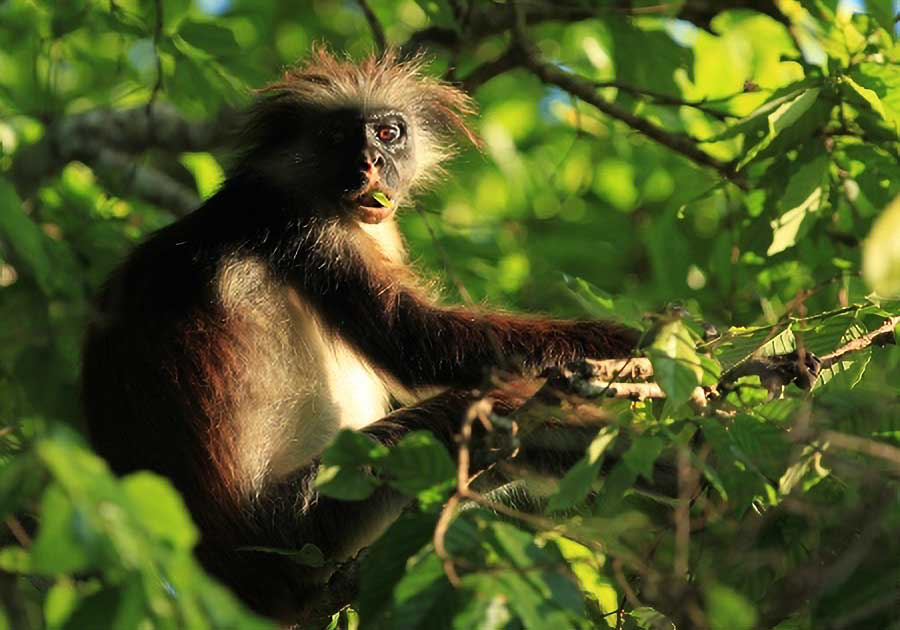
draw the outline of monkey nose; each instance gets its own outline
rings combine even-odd
[[[379,152],[366,152],[362,161],[362,172],[371,178],[374,175],[378,173],[384,164],[384,158]]]

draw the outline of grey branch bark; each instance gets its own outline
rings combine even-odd
[[[228,124],[222,119],[198,122],[188,121],[167,103],[155,102],[150,105],[121,110],[97,109],[62,117],[49,125],[43,137],[35,143],[24,147],[16,153],[10,174],[19,195],[24,198],[32,196],[45,180],[55,175],[69,162],[81,161],[95,169],[102,180],[117,192],[134,194],[152,203],[164,205],[176,212],[184,212],[196,204],[197,198],[195,193],[167,175],[136,162],[136,157],[153,148],[174,154],[192,151],[207,151],[223,145]],[[130,180],[127,188],[121,186]]]

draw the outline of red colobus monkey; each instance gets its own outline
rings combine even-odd
[[[193,213],[148,238],[113,275],[101,296],[85,343],[82,394],[92,443],[118,473],[147,468],[167,476],[179,488],[202,532],[198,558],[257,611],[289,621],[302,614],[304,603],[328,578],[327,571],[302,567],[277,554],[240,550],[246,547],[298,548],[312,542],[331,560],[346,560],[368,544],[401,512],[407,501],[386,486],[364,501],[342,502],[319,495],[314,488],[319,453],[340,428],[353,428],[389,446],[413,430],[429,430],[449,447],[487,367],[516,361],[526,375],[582,357],[626,357],[637,342],[634,331],[606,322],[575,322],[517,316],[438,304],[420,288],[393,218],[412,192],[437,176],[454,137],[475,138],[464,123],[473,106],[465,94],[422,73],[420,60],[401,62],[391,53],[354,64],[321,51],[263,91],[248,117],[241,154],[220,191]],[[391,413],[391,400],[407,405]]]

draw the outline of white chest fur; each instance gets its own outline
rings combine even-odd
[[[231,393],[237,462],[244,491],[250,494],[257,492],[268,482],[282,478],[314,459],[340,428],[360,429],[388,413],[390,396],[384,379],[343,340],[326,330],[312,307],[294,290],[275,281],[265,263],[253,257],[236,257],[224,263],[217,277],[218,294],[230,324],[239,338],[244,360]],[[402,240],[391,222],[363,229],[371,255],[383,256],[388,264],[401,262],[404,255]]]
[[[386,414],[389,404],[389,395],[379,376],[347,344],[324,329],[311,307],[293,290],[273,282],[265,265],[252,257],[231,261],[222,268],[218,283],[220,296],[229,318],[240,336],[244,361],[232,394],[239,474],[248,493],[258,491],[266,482],[281,478],[307,463],[316,456],[340,428],[362,428]]]

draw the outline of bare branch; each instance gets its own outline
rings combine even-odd
[[[900,474],[900,449],[888,443],[848,434],[834,431],[824,431],[821,435],[821,439],[841,449],[857,452],[886,461],[896,472]]]
[[[647,98],[660,105],[665,105],[690,107],[720,120],[726,120],[730,118],[739,118],[738,116],[709,107],[706,100],[685,100],[641,87],[617,81],[598,81],[593,83],[595,88],[615,88],[639,98]]]
[[[695,141],[686,135],[669,132],[646,119],[637,116],[600,96],[593,82],[542,60],[535,46],[527,38],[525,27],[527,23],[525,14],[516,2],[510,2],[510,6],[515,16],[512,32],[513,36],[512,46],[518,49],[523,63],[531,72],[545,83],[557,86],[596,108],[605,114],[620,121],[649,138],[688,158],[699,165],[712,168],[724,177],[745,190],[747,185],[743,178],[734,169],[733,165],[720,161],[701,150]]]
[[[480,10],[473,9],[468,12],[465,28],[465,38],[455,30],[443,27],[430,26],[413,33],[403,47],[410,55],[430,46],[439,46],[450,49],[458,49],[464,44],[498,34],[509,29],[513,25],[509,11],[502,4],[484,3]],[[563,0],[553,3],[541,3],[530,7],[527,17],[527,24],[537,24],[550,21],[576,22],[594,17],[599,14],[612,11],[620,12],[627,11],[614,6],[590,7],[576,0]]]
[[[619,359],[598,360],[586,359],[584,363],[584,367],[592,377],[604,380],[611,380],[619,378],[638,380],[645,380],[653,375],[653,369],[651,361],[646,358],[633,358]]]
[[[138,164],[133,156],[110,149],[100,149],[91,162],[92,167],[108,189],[115,194],[122,197],[133,196],[155,205],[169,210],[179,215],[187,214],[199,205],[200,199],[195,192],[164,173],[150,167]]]
[[[359,6],[364,14],[369,26],[379,53],[383,53],[386,49],[387,43],[385,32],[383,26],[377,16],[369,5],[367,0],[356,0]]]
[[[878,328],[861,337],[852,340],[847,343],[833,352],[820,357],[823,369],[829,367],[842,360],[847,355],[864,349],[874,345],[882,346],[897,344],[894,335],[894,330],[900,323],[900,316],[895,316],[889,318]]]
[[[161,53],[159,47],[164,21],[162,0],[154,0],[155,12],[155,20],[153,36],[153,49],[155,58],[156,72],[156,79],[151,92],[146,108],[147,115],[149,116],[159,93],[163,86],[163,71]]]
[[[521,56],[516,49],[510,48],[494,60],[488,61],[472,70],[466,77],[462,79],[462,86],[465,91],[471,94],[481,86],[497,76],[522,65],[522,61]]]
[[[214,121],[192,122],[182,117],[170,104],[154,102],[144,106],[122,110],[98,109],[63,117],[50,125],[40,140],[17,151],[11,170],[11,178],[20,196],[24,198],[32,196],[46,179],[54,176],[69,162],[79,160],[93,167],[104,152],[109,150],[119,154],[106,160],[117,162],[122,155],[137,156],[151,149],[157,149],[176,154],[187,151],[207,151],[221,146],[224,142],[230,114],[224,114]]]
[[[717,397],[739,378],[746,376],[757,376],[772,398],[779,396],[784,387],[793,382],[803,389],[810,389],[821,370],[832,366],[851,354],[875,345],[880,346],[895,344],[894,329],[900,322],[900,315],[889,318],[878,328],[861,337],[852,340],[833,352],[818,358],[807,351],[801,355],[796,351],[781,355],[750,357],[723,373],[715,387],[707,389],[696,387],[691,395],[692,402],[699,407],[705,407],[711,399]],[[603,360],[585,360],[562,372],[572,389],[581,396],[624,398],[635,400],[657,399],[666,398],[665,392],[655,382],[618,382],[622,379],[648,381],[654,373],[651,361],[645,358]]]

